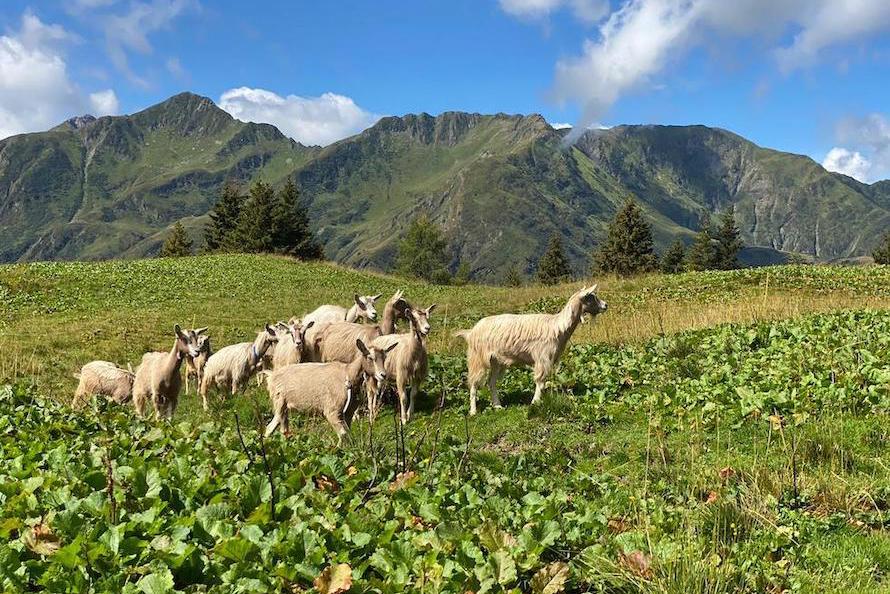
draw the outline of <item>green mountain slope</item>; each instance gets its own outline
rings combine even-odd
[[[890,222],[890,181],[869,185],[825,170],[809,158],[762,148],[728,131],[700,126],[626,126],[586,132],[572,147],[539,116],[485,115],[452,112],[384,118],[366,131],[324,148],[304,147],[286,138],[272,126],[238,122],[207,99],[186,93],[131,116],[73,119],[47,132],[0,140],[0,261],[146,256],[157,252],[169,226],[179,219],[197,237],[225,178],[247,182],[260,177],[274,184],[293,174],[309,202],[313,221],[330,259],[356,266],[387,269],[393,261],[401,233],[420,212],[427,213],[446,230],[454,267],[466,260],[477,279],[498,280],[512,262],[531,273],[551,233],[559,233],[578,273],[587,269],[591,254],[616,209],[627,196],[636,196],[653,224],[657,246],[663,247],[676,237],[692,238],[703,213],[735,208],[751,262],[780,260],[784,252],[801,252],[822,260],[850,259],[868,254]]]

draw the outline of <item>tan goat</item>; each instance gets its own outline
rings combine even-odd
[[[185,395],[189,395],[189,388],[190,380],[193,376],[195,379],[196,392],[199,387],[203,376],[204,368],[208,359],[212,354],[212,349],[210,338],[206,333],[209,328],[206,327],[186,331],[190,338],[195,344],[198,350],[198,357],[187,356],[186,362]]]
[[[289,410],[295,410],[323,415],[338,435],[338,445],[342,444],[342,439],[347,434],[353,417],[359,405],[359,399],[365,376],[374,376],[379,383],[386,379],[385,358],[387,351],[392,350],[396,344],[384,350],[366,346],[360,338],[355,343],[356,351],[350,363],[333,362],[292,364],[270,372],[265,372],[274,417],[267,426],[265,435],[270,436],[278,426],[283,434],[289,434]]]
[[[309,330],[305,338],[309,348],[306,353],[308,358],[304,361],[318,361],[313,351],[311,350],[316,341],[317,335],[321,328],[329,323],[336,322],[349,322],[366,321],[373,322],[377,321],[377,312],[375,306],[375,302],[381,295],[360,296],[355,293],[353,305],[348,309],[341,306],[328,304],[320,306],[311,312],[303,316],[302,320],[304,324],[314,323],[314,328]]]
[[[400,416],[402,423],[407,423],[413,415],[417,394],[420,386],[428,375],[428,357],[426,345],[426,338],[430,331],[429,317],[436,305],[434,304],[425,309],[408,308],[406,314],[411,324],[410,332],[385,335],[375,338],[371,345],[382,350],[397,346],[385,359],[388,382],[395,382],[400,408]],[[384,386],[372,378],[368,383],[369,400],[368,405],[370,419],[374,419],[378,411],[381,393]]]
[[[75,408],[80,406],[90,397],[94,395],[101,395],[119,404],[127,404],[132,398],[134,374],[131,370],[123,369],[113,363],[99,360],[87,363],[81,369],[80,373],[73,375],[79,381],[72,404]]]
[[[252,375],[256,372],[266,352],[278,339],[274,328],[267,324],[264,329],[259,332],[256,339],[252,342],[244,342],[226,346],[215,353],[208,359],[199,391],[201,395],[203,407],[205,411],[209,409],[209,402],[207,396],[208,390],[212,387],[223,389],[228,389],[233,396],[246,385]]]
[[[477,387],[488,371],[492,403],[494,408],[500,408],[500,401],[497,394],[497,382],[505,367],[520,365],[533,366],[536,386],[532,404],[539,402],[547,377],[564,350],[567,342],[584,314],[596,315],[607,310],[607,304],[595,295],[597,285],[583,289],[572,295],[560,313],[554,314],[504,314],[482,318],[472,329],[459,331],[454,334],[467,341],[468,380],[470,392],[470,414],[476,414],[476,397]]]
[[[174,325],[175,340],[170,352],[154,352],[146,353],[135,373],[133,388],[133,404],[139,415],[144,417],[146,402],[151,401],[157,418],[171,419],[177,406],[182,380],[180,370],[183,359],[189,356],[198,357],[197,347],[182,330],[179,325]]]
[[[347,363],[351,361],[354,357],[356,339],[362,339],[366,344],[370,344],[377,336],[395,333],[395,324],[397,318],[405,319],[409,305],[404,299],[401,291],[397,291],[384,307],[382,319],[377,326],[346,322],[336,322],[324,324],[315,336],[315,342],[312,346],[313,360],[321,362],[337,361]]]

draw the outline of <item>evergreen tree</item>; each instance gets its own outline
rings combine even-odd
[[[664,253],[661,259],[660,266],[662,272],[670,274],[681,272],[684,268],[684,262],[686,254],[686,250],[685,245],[681,239],[676,239]]]
[[[275,193],[270,184],[257,180],[250,189],[250,196],[241,209],[237,227],[231,235],[233,241],[227,246],[228,251],[240,251],[250,253],[272,253],[275,247],[274,236],[276,229],[276,200]]]
[[[538,263],[537,278],[538,282],[547,285],[551,285],[570,280],[572,277],[572,271],[562,245],[562,242],[558,234],[554,233],[551,237],[545,252],[542,256]]]
[[[876,264],[890,264],[890,232],[887,232],[883,237],[879,246],[874,251],[872,255]]]
[[[323,256],[322,248],[315,238],[310,227],[308,213],[305,207],[299,200],[299,192],[290,176],[278,194],[274,209],[273,220],[272,241],[276,252],[293,256],[302,260],[319,259]]]
[[[619,211],[609,226],[607,240],[595,257],[596,267],[603,272],[611,272],[621,275],[628,275],[656,270],[658,263],[657,257],[654,251],[651,225],[645,219],[642,211],[634,201],[629,199]]]
[[[170,234],[166,239],[159,254],[159,257],[180,257],[192,255],[193,242],[189,237],[181,222],[177,221],[174,226]]]
[[[509,287],[518,287],[524,285],[524,278],[516,265],[512,263],[505,273],[503,284]]]
[[[399,244],[396,262],[396,270],[400,275],[419,278],[445,285],[451,279],[448,270],[447,241],[444,237],[440,228],[425,215],[421,215],[412,223],[407,232]]]
[[[210,223],[204,228],[204,236],[205,250],[209,252],[222,251],[228,249],[233,238],[233,233],[237,227],[243,200],[240,189],[233,181],[229,180],[224,185],[222,193],[210,213]]]
[[[740,231],[735,221],[733,210],[726,210],[721,217],[719,226],[716,232],[717,245],[715,247],[715,251],[714,268],[725,270],[733,269],[738,267],[738,255],[744,245],[741,239]]]
[[[688,253],[688,262],[691,269],[697,271],[713,269],[716,258],[716,249],[714,243],[713,232],[709,218],[707,214],[703,217],[700,230],[696,235],[695,239]]]

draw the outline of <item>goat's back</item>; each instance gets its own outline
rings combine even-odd
[[[222,374],[230,373],[243,367],[249,365],[253,343],[249,342],[243,342],[229,345],[218,350],[209,357],[204,368],[204,373],[205,377],[214,378]]]
[[[368,325],[350,322],[337,322],[326,325],[316,338],[317,357],[323,362],[336,362],[349,363],[354,359],[357,351],[356,340],[361,339],[365,344],[369,344],[380,335],[379,327],[372,325]]]
[[[320,306],[313,311],[305,315],[302,320],[302,324],[308,324],[311,320],[317,325],[328,322],[333,322],[344,321],[348,313],[347,309],[341,306],[328,304]]]
[[[346,404],[347,365],[339,362],[330,362],[326,363],[308,363],[290,364],[268,373],[266,381],[268,392],[273,402],[279,402],[283,399],[291,409],[324,414],[325,412],[342,410]]]
[[[495,356],[502,355],[512,358],[533,353],[543,348],[555,347],[558,339],[555,316],[548,314],[501,314],[483,318],[469,331],[462,334],[470,348]]]

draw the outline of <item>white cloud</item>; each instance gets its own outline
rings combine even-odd
[[[91,107],[92,114],[97,116],[108,115],[115,115],[119,113],[119,101],[114,91],[110,89],[89,94],[89,100]]]
[[[310,145],[326,145],[359,132],[375,123],[381,117],[359,107],[351,98],[332,93],[326,93],[318,97],[282,96],[268,90],[240,87],[223,92],[218,105],[236,118],[246,121],[273,124],[285,134],[302,143]]]
[[[47,25],[29,11],[23,15],[20,30],[0,37],[0,138],[24,132],[44,130],[74,115],[81,114],[95,107],[117,108],[116,99],[112,102],[113,91],[107,90],[87,96],[70,80],[64,54],[64,45],[77,39],[58,25]]]
[[[857,151],[851,151],[842,147],[834,147],[827,154],[822,163],[822,165],[826,170],[844,174],[863,182],[868,182],[872,166],[870,161]]]
[[[507,13],[520,18],[536,19],[545,18],[555,11],[565,8],[571,9],[577,19],[587,23],[594,23],[609,13],[609,0],[500,0],[500,7]]]
[[[102,19],[108,56],[117,69],[128,77],[132,83],[148,88],[149,84],[145,78],[137,74],[130,66],[129,53],[134,52],[143,55],[152,54],[153,48],[148,38],[149,34],[167,28],[172,21],[185,12],[199,7],[198,0],[153,0],[149,2],[131,2],[126,13],[105,15]]]
[[[657,86],[653,79],[662,74],[669,64],[680,59],[690,48],[706,42],[717,43],[729,37],[765,39],[775,44],[789,27],[799,31],[788,47],[775,47],[769,55],[774,56],[776,65],[786,73],[815,62],[824,49],[862,39],[890,27],[890,2],[882,0],[735,0],[625,0],[598,28],[598,36],[586,41],[579,56],[559,61],[556,65],[553,96],[557,101],[579,103],[582,109],[582,117],[576,129],[581,130],[602,117],[617,100],[628,93]],[[502,0],[501,6],[510,13],[504,3],[516,3],[512,14],[545,14],[564,3],[554,0]],[[525,13],[518,12],[521,5],[526,7]]]
[[[166,70],[176,78],[183,81],[188,81],[190,78],[188,73],[182,65],[180,61],[177,57],[169,57],[165,63]]]
[[[560,122],[555,122],[550,124],[552,128],[556,130],[572,128],[572,124],[568,123]]]

